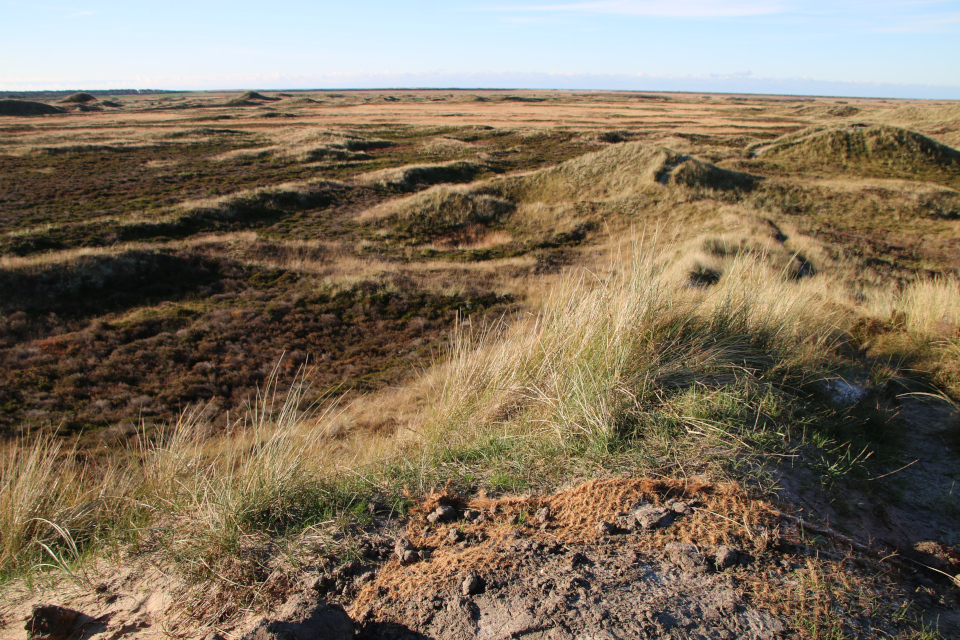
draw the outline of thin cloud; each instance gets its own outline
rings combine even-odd
[[[960,13],[929,16],[925,18],[909,19],[899,24],[881,27],[876,31],[887,33],[940,33],[944,32],[955,31],[960,23]]]
[[[511,11],[563,12],[573,13],[608,14],[658,17],[698,18],[741,17],[783,13],[787,9],[782,3],[759,0],[675,0],[667,2],[660,0],[599,0],[595,1],[544,5],[531,5],[519,7],[501,7],[496,10]]]

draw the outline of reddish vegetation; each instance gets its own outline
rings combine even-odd
[[[173,420],[191,402],[211,403],[211,414],[223,425],[230,410],[235,417],[279,362],[282,382],[288,383],[301,365],[309,365],[310,402],[324,392],[371,391],[402,379],[429,358],[458,315],[503,305],[508,300],[480,292],[468,298],[422,291],[409,284],[363,283],[347,289],[330,290],[290,272],[262,270],[196,256],[149,255],[114,258],[121,266],[105,267],[102,261],[79,268],[74,280],[60,273],[21,278],[4,286],[42,295],[4,317],[0,329],[0,426],[8,430],[46,425],[73,430],[114,425]],[[158,297],[169,300],[148,311],[130,311]],[[103,434],[109,439],[133,432],[121,427]],[[98,272],[95,286],[83,276],[87,272]],[[21,302],[15,297],[4,302],[13,306]]]

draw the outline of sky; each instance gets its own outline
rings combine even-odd
[[[770,93],[880,97],[960,99],[960,0],[918,0],[902,2],[847,0],[606,0],[575,2],[543,0],[351,0],[334,2],[299,0],[162,0],[0,0],[0,90],[83,89],[285,89],[427,87],[601,89]]]

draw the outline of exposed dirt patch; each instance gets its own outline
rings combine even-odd
[[[301,558],[299,566],[262,568],[252,608],[238,607],[236,577],[231,574],[199,591],[176,573],[169,574],[152,565],[150,555],[127,559],[120,570],[104,565],[69,582],[7,589],[0,613],[0,639],[21,638],[38,605],[52,605],[78,613],[70,628],[71,638],[96,639],[174,635],[185,638],[281,637],[283,629],[295,634],[314,624],[337,629],[338,637],[349,637],[350,621],[341,612],[344,606],[359,638],[740,638],[823,637],[834,634],[863,638],[895,636],[912,613],[908,600],[923,601],[927,615],[939,616],[945,638],[958,606],[958,591],[945,582],[918,582],[910,572],[833,540],[804,537],[764,501],[752,499],[736,485],[686,479],[597,479],[551,496],[462,499],[446,491],[432,494],[412,511],[404,527],[390,519],[348,541],[354,558],[332,564],[322,557]]]
[[[814,621],[813,638],[825,625],[838,624],[865,637],[882,637],[895,630],[849,601],[832,602],[843,609],[844,621],[827,621],[828,614],[807,596],[802,582],[814,576],[829,582],[829,574],[843,569],[853,575],[864,571],[854,560],[841,569],[824,563],[777,520],[764,502],[750,499],[735,485],[714,485],[698,481],[595,480],[555,496],[459,502],[454,495],[438,494],[428,499],[414,515],[391,560],[374,577],[367,574],[349,612],[364,624],[360,637],[515,638],[610,638],[633,637],[719,638],[770,638],[803,633],[803,615]],[[863,590],[871,592],[878,607],[889,594],[889,586],[870,577],[856,576]],[[830,599],[822,592],[813,598]]]

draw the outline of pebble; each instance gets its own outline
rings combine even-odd
[[[664,547],[664,550],[674,564],[685,570],[690,571],[698,569],[702,571],[705,563],[704,559],[695,545],[687,543],[671,542]]]
[[[646,505],[637,508],[631,513],[638,525],[644,529],[652,529],[665,527],[672,523],[675,517],[672,511],[662,508],[650,505]]]
[[[482,590],[483,582],[476,574],[471,573],[467,575],[462,584],[462,594],[465,596],[473,595],[478,593]]]
[[[725,569],[730,567],[737,563],[739,559],[738,551],[734,548],[726,545],[721,545],[717,550],[715,556],[715,564],[718,569]]]
[[[536,513],[536,518],[539,523],[544,524],[549,520],[550,516],[550,508],[547,506],[540,508]]]
[[[401,536],[397,541],[394,547],[394,552],[402,564],[409,564],[420,558],[416,548],[407,538]]]
[[[427,516],[427,520],[431,523],[444,522],[454,519],[456,515],[456,511],[451,507],[443,504]]]
[[[686,503],[681,501],[675,501],[671,506],[672,511],[678,514],[683,515],[688,515],[692,510],[690,506]]]

